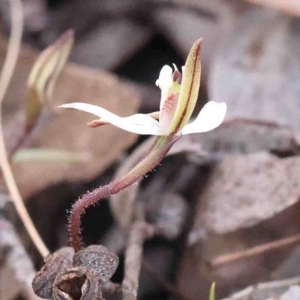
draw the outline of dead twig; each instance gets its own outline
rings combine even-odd
[[[2,119],[1,112],[0,114],[0,163],[3,175],[8,189],[17,211],[28,233],[42,256],[46,256],[49,252],[37,231],[27,211],[15,181],[9,162],[4,142]],[[19,53],[21,42],[23,27],[23,19],[22,4],[20,0],[10,0],[11,13],[12,19],[12,26],[8,49],[4,65],[1,73],[0,82],[0,113],[2,106],[3,100],[7,90],[16,65]]]
[[[143,242],[154,234],[154,230],[152,226],[146,223],[144,219],[144,212],[142,206],[138,206],[136,212],[137,217],[130,227],[129,236],[125,253],[125,273],[124,278],[122,284],[122,300],[137,300],[137,295],[140,271],[143,257]]]
[[[122,300],[137,300],[137,295],[138,285],[142,259],[143,248],[143,244],[146,239],[149,235],[148,225],[142,221],[137,221],[132,224],[130,229],[129,238],[127,248],[125,254],[126,255],[125,262],[125,274],[124,279],[122,285]]]
[[[300,243],[300,234],[298,234],[293,236],[268,243],[238,252],[237,253],[222,255],[210,261],[209,264],[210,267],[215,268],[221,267],[228,264],[236,262],[242,259],[247,259],[253,257],[253,256],[262,254],[268,252],[280,249],[287,246],[294,245]]]

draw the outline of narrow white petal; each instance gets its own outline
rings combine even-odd
[[[226,104],[224,102],[220,103],[214,102],[215,101],[210,101],[204,106],[195,120],[195,121],[187,125],[183,128],[182,133],[183,135],[187,134],[205,132],[210,131],[221,125],[225,117],[227,108]]]
[[[152,117],[148,115],[144,114],[134,114],[134,115],[127,117],[123,117],[122,120],[126,121],[132,124],[143,126],[157,126],[158,121],[156,120]]]
[[[93,114],[117,127],[130,132],[143,135],[162,135],[162,131],[159,125],[159,122],[155,120],[151,117],[146,115],[138,114],[128,117],[123,118],[116,115],[101,107],[90,104],[82,103],[71,103],[69,104],[65,104],[58,107],[65,108],[71,108],[76,109],[87,112]]]
[[[175,63],[172,63],[173,66],[175,71],[178,70],[178,69]]]

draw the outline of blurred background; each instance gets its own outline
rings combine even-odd
[[[202,64],[201,86],[196,112],[209,100],[226,102],[228,109],[225,123],[217,130],[204,134],[186,136],[180,140],[177,153],[165,159],[161,166],[141,183],[136,200],[145,203],[148,220],[161,228],[161,234],[145,244],[145,259],[140,278],[139,299],[207,299],[210,286],[214,280],[217,284],[217,299],[300,299],[300,292],[293,298],[280,298],[291,287],[298,286],[300,273],[299,222],[300,176],[299,142],[300,120],[300,4],[299,0],[102,0],[23,0],[24,18],[23,44],[17,68],[4,103],[3,115],[6,144],[9,153],[20,137],[24,116],[27,77],[38,53],[56,40],[62,33],[71,28],[75,30],[75,43],[68,65],[58,81],[54,96],[43,113],[37,126],[22,146],[23,152],[13,160],[13,171],[25,202],[38,229],[50,250],[54,251],[68,244],[67,216],[72,203],[85,192],[110,181],[146,139],[109,126],[93,129],[85,125],[94,118],[84,113],[56,109],[59,104],[78,101],[96,104],[122,116],[157,111],[160,99],[160,91],[155,82],[163,65],[174,63],[181,68],[193,43],[202,36],[201,60]],[[88,210],[83,221],[83,234],[86,245],[101,243],[120,255],[121,263],[112,281],[121,282],[123,274],[123,256],[125,240],[116,223],[116,217],[126,220],[126,202],[120,195],[112,209],[106,200]],[[37,270],[42,266],[42,259],[36,251],[18,218],[1,179],[0,219],[9,220],[21,240],[14,247],[25,248]],[[0,290],[1,300],[24,299],[18,279],[5,259],[8,255],[0,236]],[[270,251],[263,250],[250,257],[214,266],[213,259],[227,253],[232,253],[295,236],[293,241]],[[10,28],[10,13],[8,0],[0,0],[0,67],[4,61]],[[28,274],[27,255],[17,260],[24,274]],[[275,279],[279,284],[267,286],[251,286]],[[253,287],[241,296],[229,296],[249,286]],[[46,153],[34,152],[40,149],[47,149]],[[291,278],[295,281],[283,281]]]

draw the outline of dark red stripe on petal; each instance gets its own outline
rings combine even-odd
[[[191,97],[191,95],[193,88],[195,78],[195,74],[197,66],[196,63],[199,58],[200,60],[200,57],[201,43],[199,43],[196,49],[196,53],[194,65],[192,75],[192,79],[189,91],[188,98],[186,105],[179,121],[174,131],[175,134],[179,129],[181,126],[185,116],[186,116],[187,111],[190,103]],[[184,74],[183,75],[184,77]]]

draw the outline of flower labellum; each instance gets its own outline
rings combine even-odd
[[[156,85],[161,89],[160,111],[149,114],[137,114],[127,117],[120,117],[112,113],[101,107],[84,103],[74,103],[61,105],[60,107],[78,109],[98,116],[100,119],[93,121],[89,124],[92,128],[107,124],[111,124],[127,131],[143,135],[167,136],[174,135],[183,135],[193,133],[207,132],[217,127],[223,122],[227,108],[225,103],[219,103],[211,101],[206,104],[192,123],[188,124],[195,107],[197,101],[200,84],[201,67],[200,56],[201,45],[202,39],[198,39],[192,47],[184,67],[182,67],[182,73],[178,70],[176,66],[174,72],[170,66],[165,65],[160,72]]]
[[[164,133],[167,135],[176,109],[179,94],[180,90],[181,74],[176,68],[173,74],[171,66],[165,65],[160,72],[159,79],[157,79],[156,84],[161,90],[161,97],[159,119],[159,123]]]

